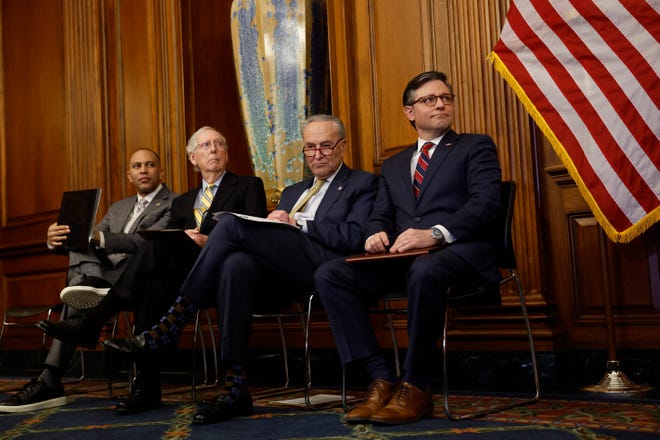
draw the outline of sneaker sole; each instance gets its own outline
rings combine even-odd
[[[5,405],[0,405],[0,412],[9,413],[13,413],[33,411],[43,409],[51,408],[66,405],[67,401],[67,396],[63,396],[51,399],[24,405],[17,405],[13,406]]]
[[[66,288],[61,291],[60,296],[62,302],[68,306],[78,310],[83,310],[91,308],[97,305],[108,292],[109,288],[100,289],[87,286],[72,286]]]

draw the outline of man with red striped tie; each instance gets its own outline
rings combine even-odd
[[[494,222],[499,206],[501,173],[494,143],[489,136],[457,133],[450,128],[454,120],[455,105],[453,89],[442,72],[432,71],[420,74],[409,82],[403,94],[403,112],[419,135],[416,143],[385,161],[382,168],[378,194],[366,228],[365,250],[369,253],[398,253],[436,245],[441,247],[435,252],[415,257],[385,259],[368,263],[350,263],[342,259],[331,260],[318,268],[315,277],[317,291],[327,311],[340,357],[344,364],[355,362],[366,370],[372,381],[364,402],[347,414],[346,421],[352,423],[398,424],[413,422],[433,412],[430,378],[432,360],[442,329],[448,288],[460,278],[495,284],[500,280],[493,253]],[[400,382],[380,351],[367,314],[368,306],[374,298],[396,286],[408,293],[408,345],[403,376]]]

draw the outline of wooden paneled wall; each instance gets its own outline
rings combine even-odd
[[[362,168],[377,171],[384,159],[416,140],[416,133],[404,116],[402,109],[402,94],[407,82],[418,73],[433,69],[446,72],[455,90],[457,113],[455,129],[460,132],[486,133],[494,139],[497,145],[504,178],[517,181],[518,187],[514,234],[519,260],[519,270],[533,315],[540,345],[546,348],[553,348],[552,318],[548,313],[548,305],[541,293],[543,284],[539,251],[535,167],[529,118],[510,91],[485,59],[497,40],[506,12],[506,1],[486,2],[475,0],[435,1],[407,1],[404,9],[398,0],[357,0],[352,2],[330,1],[332,42],[340,42],[335,48],[332,84],[342,85],[340,89],[332,88],[333,103],[338,114],[349,121],[349,134],[355,160]],[[520,328],[509,325],[515,315],[509,315],[506,323],[511,341],[522,340]],[[502,300],[509,306],[517,304],[513,292],[507,292]],[[499,317],[491,322],[495,326],[503,319]]]
[[[508,9],[509,0],[411,0],[404,3],[397,0],[329,0],[329,19],[334,110],[347,121],[354,163],[362,168],[377,171],[384,159],[414,141],[416,134],[402,114],[402,92],[408,80],[424,70],[434,69],[446,72],[455,89],[457,112],[456,131],[487,133],[496,141],[504,178],[517,181],[518,187],[513,231],[520,274],[530,308],[538,347],[542,349],[569,348],[607,348],[602,291],[610,292],[614,308],[617,347],[631,349],[660,348],[660,316],[652,298],[660,298],[660,268],[657,263],[660,243],[660,233],[657,226],[629,245],[599,244],[604,239],[599,227],[565,170],[512,92],[485,59],[497,40]],[[521,348],[522,328],[512,315],[495,317],[477,316],[472,319],[457,317],[453,325],[464,347],[484,347],[479,339],[486,339],[489,332],[497,332],[501,342],[489,346],[495,349]],[[509,292],[504,294],[505,310],[514,311],[515,297]],[[400,336],[405,342],[405,322],[399,321]]]
[[[150,146],[162,154],[167,183],[179,193],[195,185],[198,178],[187,163],[184,150],[187,136],[201,125],[214,125],[229,138],[232,171],[243,174],[252,173],[240,114],[231,47],[229,0],[0,0],[0,314],[8,304],[55,302],[63,284],[67,258],[50,255],[44,245],[46,227],[55,220],[62,190],[101,186],[104,190],[101,215],[112,202],[133,193],[124,176],[128,156],[137,147]],[[513,94],[485,59],[498,37],[508,7],[508,0],[327,0],[333,112],[347,123],[351,166],[378,172],[383,160],[415,140],[416,135],[402,113],[401,95],[408,80],[423,70],[436,69],[446,71],[457,93],[457,131],[488,133],[496,142],[504,176],[518,183],[514,232],[519,268],[540,349],[605,347],[602,291],[613,295],[617,341],[622,349],[660,348],[660,317],[651,300],[660,278],[656,261],[660,233],[656,227],[628,245],[601,244],[602,233],[564,169]],[[504,315],[455,316],[453,331],[461,341],[456,348],[483,347],[483,339],[496,331],[501,340],[491,349],[520,349],[525,341],[512,292],[504,292]],[[317,320],[313,330],[315,346],[333,346],[327,323]],[[259,324],[255,340],[263,346],[279,343],[274,327]],[[19,333],[8,340],[8,348],[23,348]],[[405,345],[405,321],[398,320],[398,340]],[[388,338],[382,322],[378,322],[383,342]]]

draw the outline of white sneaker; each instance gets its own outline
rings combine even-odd
[[[78,310],[82,310],[91,308],[97,305],[103,297],[107,295],[109,288],[98,288],[87,286],[70,286],[63,289],[60,294],[61,301],[70,307]]]

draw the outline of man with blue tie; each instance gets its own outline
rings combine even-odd
[[[284,189],[277,209],[268,216],[270,222],[254,221],[230,214],[222,214],[208,241],[180,290],[181,295],[165,317],[149,331],[130,339],[104,341],[106,347],[134,353],[158,350],[176,340],[182,328],[199,306],[215,302],[218,309],[221,359],[225,369],[225,390],[210,403],[199,410],[193,417],[194,424],[209,424],[252,413],[252,400],[245,380],[243,364],[248,348],[252,314],[256,306],[284,306],[314,289],[313,272],[324,261],[358,252],[363,246],[365,225],[377,191],[377,177],[370,173],[350,169],[342,162],[347,141],[343,121],[329,115],[315,115],[307,119],[302,128],[303,146],[302,151],[313,176]]]
[[[315,275],[317,291],[327,312],[341,360],[344,364],[355,362],[365,369],[372,381],[365,402],[346,414],[346,422],[354,423],[398,424],[411,422],[432,414],[433,404],[430,388],[431,362],[442,330],[447,288],[460,279],[481,280],[495,285],[500,278],[493,255],[493,225],[498,210],[501,174],[495,145],[489,136],[457,133],[451,129],[454,119],[454,93],[445,75],[435,70],[419,74],[409,82],[403,93],[403,112],[417,132],[418,142],[383,162],[378,195],[366,227],[367,237],[363,247],[369,253],[398,253],[438,245],[440,249],[432,253],[415,257],[390,258],[377,261],[348,262],[338,258],[320,266]],[[379,295],[396,287],[408,293],[408,345],[403,376],[400,381],[387,363],[378,345],[368,317],[368,308]]]

